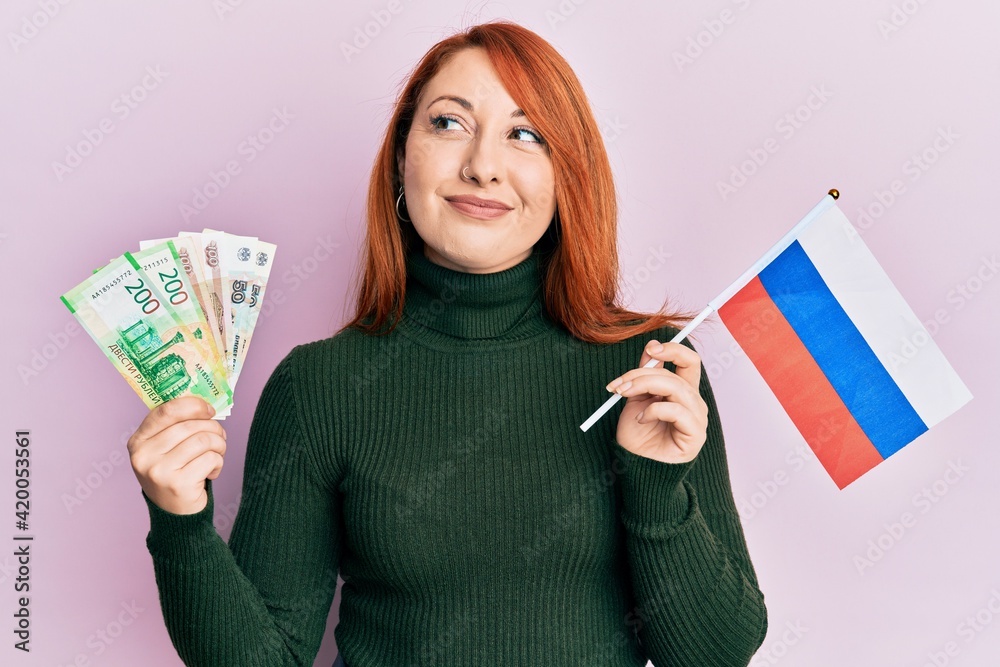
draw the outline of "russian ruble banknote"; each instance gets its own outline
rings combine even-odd
[[[244,364],[277,246],[249,236],[238,236],[215,230],[182,233],[176,238],[143,240],[138,251],[128,252],[95,270],[91,276],[60,297],[108,358],[150,408],[181,395],[198,395],[215,407],[217,420],[230,415],[235,386]]]

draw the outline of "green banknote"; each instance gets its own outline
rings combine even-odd
[[[220,412],[232,405],[232,391],[216,358],[203,320],[186,321],[170,303],[190,297],[170,277],[178,267],[163,265],[152,269],[152,276],[143,271],[141,263],[127,253],[102,268],[60,298],[149,408],[183,395],[198,395]]]
[[[139,264],[143,272],[152,279],[155,285],[159,287],[160,293],[166,297],[176,319],[184,323],[197,324],[201,327],[201,338],[211,354],[214,368],[224,374],[224,365],[222,351],[216,345],[205,313],[197,298],[197,292],[190,281],[186,271],[182,270],[182,263],[179,250],[172,238],[148,246],[137,252],[128,252],[124,254]]]
[[[145,240],[140,242],[140,249],[145,250],[170,240],[174,245],[180,266],[184,271],[211,330],[215,348],[222,359],[225,346],[221,336],[222,329],[219,324],[216,307],[211,293],[212,289],[205,274],[201,259],[202,251],[199,236],[186,235],[167,239]],[[222,312],[220,306],[218,312]]]

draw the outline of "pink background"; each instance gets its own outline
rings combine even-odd
[[[682,308],[699,309],[835,186],[842,194],[839,203],[922,320],[942,319],[933,337],[976,397],[971,403],[844,491],[838,491],[809,451],[763,381],[717,320],[695,339],[712,377],[726,431],[733,485],[769,609],[770,631],[753,665],[987,665],[1000,653],[1000,525],[995,472],[1000,466],[995,424],[997,392],[998,227],[995,210],[1000,88],[1000,5],[990,0],[940,2],[847,0],[837,3],[744,0],[685,3],[509,0],[503,3],[384,1],[353,3],[299,2],[99,3],[10,0],[0,12],[3,145],[0,157],[0,264],[4,273],[3,453],[0,489],[8,522],[0,539],[13,545],[13,431],[32,429],[32,653],[13,650],[13,546],[0,548],[0,663],[23,665],[180,665],[163,624],[145,538],[149,520],[125,452],[125,440],[147,411],[86,335],[62,333],[74,320],[57,298],[102,263],[147,239],[205,227],[258,236],[278,245],[267,302],[227,428],[231,445],[216,491],[216,526],[227,537],[240,491],[245,439],[261,387],[276,363],[295,344],[326,337],[344,320],[360,242],[367,175],[397,88],[422,53],[454,28],[495,17],[513,18],[550,40],[576,69],[601,123],[620,191],[623,288],[635,308],[654,309],[667,294]],[[188,221],[180,211],[232,159],[241,171]],[[239,146],[268,125],[276,108],[290,118],[251,162]],[[58,174],[53,165],[80,143],[87,154],[71,172]],[[317,665],[333,662],[337,599]],[[742,166],[752,174],[724,197],[717,187]],[[124,603],[143,610],[119,635],[115,626]],[[373,37],[348,59],[341,47],[367,28]],[[875,547],[881,557],[860,572],[856,560]],[[113,131],[86,145],[102,123]],[[117,635],[110,644],[97,638],[99,630]],[[65,499],[79,493],[83,500],[68,509]],[[126,117],[121,95],[134,99]],[[965,472],[944,477],[952,464]]]

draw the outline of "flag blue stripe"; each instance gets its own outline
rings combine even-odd
[[[759,277],[767,292],[817,363],[871,442],[884,458],[894,453],[928,429],[829,289],[799,242],[795,241],[760,273]]]

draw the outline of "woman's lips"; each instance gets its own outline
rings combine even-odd
[[[498,218],[507,213],[512,209],[486,207],[460,201],[445,200],[454,208],[466,215],[473,218],[490,220]]]

